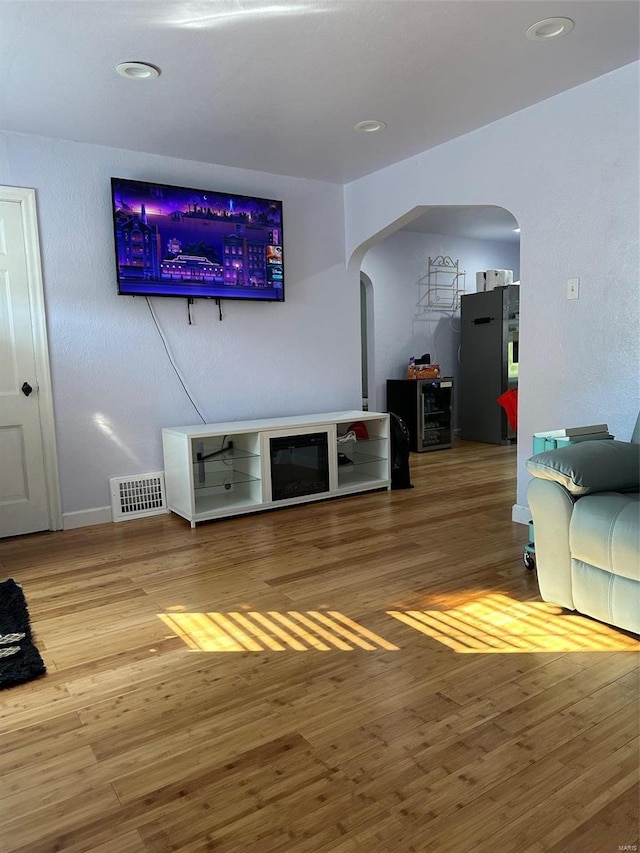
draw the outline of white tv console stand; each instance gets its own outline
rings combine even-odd
[[[188,520],[193,528],[200,522],[374,490],[391,489],[389,414],[376,412],[345,411],[331,413],[169,428],[162,429],[167,504],[169,510]],[[319,452],[315,447],[301,453],[304,465],[306,452],[309,459],[317,453],[324,454],[321,465],[325,478],[321,490],[308,494],[277,496],[277,457],[285,451],[275,449],[288,443],[276,440],[304,436],[323,445]],[[359,421],[364,423],[369,437],[343,443],[338,440],[347,434],[351,425]]]

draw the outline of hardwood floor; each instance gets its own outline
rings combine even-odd
[[[0,541],[1,577],[14,577],[25,589],[36,639],[49,670],[45,678],[0,692],[0,851],[7,853],[65,851],[107,853],[398,853],[619,851],[638,845],[638,644],[632,636],[540,602],[535,576],[521,564],[528,529],[509,520],[515,497],[515,448],[459,443],[451,450],[410,457],[414,489],[376,493],[201,525],[193,531],[183,519],[167,516]]]

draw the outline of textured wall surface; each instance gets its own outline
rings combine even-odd
[[[525,506],[528,477],[525,466],[534,432],[571,425],[606,422],[618,438],[629,439],[638,410],[640,395],[638,368],[640,361],[639,311],[638,98],[639,64],[634,63],[451,142],[345,186],[347,252],[351,265],[357,267],[364,252],[409,212],[423,205],[495,204],[509,209],[521,227],[520,378],[517,504]],[[567,301],[567,278],[580,277],[580,299]]]
[[[519,244],[399,231],[372,247],[363,258],[361,268],[371,281],[373,305],[375,389],[370,389],[369,404],[373,410],[386,408],[386,378],[404,378],[409,357],[430,353],[432,362],[440,364],[444,375],[457,378],[460,312],[455,315],[436,311],[425,311],[426,283],[429,256],[448,255],[467,273],[465,284],[467,294],[476,291],[476,271],[488,269],[513,269],[515,281],[519,272]],[[439,282],[452,282],[452,276],[439,277]]]
[[[63,508],[66,513],[109,505],[109,478],[162,469],[161,427],[200,421],[168,360],[144,299],[116,296],[109,186],[110,176],[130,177],[283,199],[287,303],[280,305],[224,302],[225,320],[220,324],[215,303],[197,300],[190,327],[184,299],[154,299],[156,313],[186,383],[208,421],[360,408],[359,270],[366,250],[397,229],[397,222],[424,205],[499,205],[509,210],[521,225],[521,346],[518,504],[526,503],[526,467],[533,432],[574,424],[607,421],[617,437],[629,437],[639,406],[638,169],[638,67],[636,63],[344,187],[77,143],[0,132],[0,183],[35,188],[37,195]],[[567,278],[580,276],[580,300],[566,300]]]
[[[127,177],[283,199],[286,303],[223,302],[223,323],[213,301],[197,300],[193,308],[194,325],[188,325],[186,299],[154,298],[152,304],[184,380],[207,422],[360,408],[359,283],[345,271],[343,199],[340,186],[213,166],[103,147],[4,133],[1,184],[36,188],[50,351],[63,510],[66,514],[110,505],[109,478],[162,470],[161,427],[201,422],[170,363],[144,298],[117,296],[110,200],[110,176]]]

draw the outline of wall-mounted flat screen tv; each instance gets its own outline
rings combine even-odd
[[[281,201],[118,178],[112,178],[111,183],[118,291],[122,295],[170,296],[174,297],[284,301],[283,214]]]

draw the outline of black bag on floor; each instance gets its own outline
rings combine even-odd
[[[390,413],[391,483],[392,489],[408,489],[413,487],[410,481],[409,459],[410,453],[410,433],[403,419],[394,413]]]

